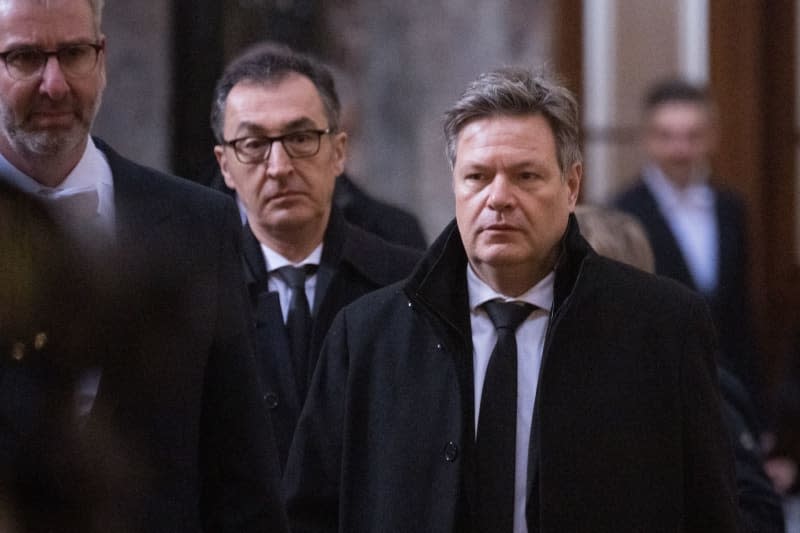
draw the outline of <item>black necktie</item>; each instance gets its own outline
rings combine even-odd
[[[497,331],[498,339],[489,361],[482,391],[476,442],[476,463],[478,487],[478,524],[480,533],[511,533],[513,529],[516,449],[517,381],[517,349],[515,335],[516,329],[531,313],[535,306],[529,304],[507,303],[491,300],[483,305]]]
[[[310,309],[305,290],[305,281],[307,276],[313,274],[316,268],[314,265],[305,265],[301,267],[294,267],[288,266],[280,268],[279,272],[291,290],[291,295],[286,324],[299,390],[304,394],[309,372],[308,354],[312,323]]]

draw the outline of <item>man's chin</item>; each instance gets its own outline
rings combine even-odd
[[[264,220],[267,220],[267,226],[281,232],[291,232],[301,230],[313,222],[317,217],[308,209],[303,206],[294,206],[290,208],[280,209],[271,209],[269,213],[265,213]]]
[[[21,133],[16,136],[14,143],[27,152],[33,154],[43,156],[54,156],[70,152],[78,147],[84,142],[89,133],[72,127],[70,130],[55,130],[27,132]]]

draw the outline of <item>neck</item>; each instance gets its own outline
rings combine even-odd
[[[479,269],[473,263],[472,268],[481,279],[493,289],[501,294],[510,297],[516,297],[521,295],[533,287],[548,275],[552,271],[552,267],[532,270],[529,265],[519,266],[486,267],[486,265]]]
[[[65,153],[43,155],[39,153],[29,153],[21,152],[11,149],[4,142],[0,147],[0,153],[16,168],[33,179],[40,184],[47,187],[56,187],[62,183],[79,162],[85,150],[87,139],[80,146]]]
[[[297,263],[306,258],[322,243],[327,225],[330,216],[326,216],[322,224],[310,224],[284,229],[266,228],[262,225],[249,220],[253,233],[258,241],[292,262]]]

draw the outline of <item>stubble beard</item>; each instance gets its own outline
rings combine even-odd
[[[7,127],[5,133],[10,144],[16,152],[26,157],[37,158],[56,158],[71,154],[87,139],[101,102],[101,98],[99,94],[88,113],[83,109],[76,109],[76,121],[67,129],[47,129],[35,128],[26,120],[19,124],[15,122],[14,117],[6,110],[0,110],[0,118]]]

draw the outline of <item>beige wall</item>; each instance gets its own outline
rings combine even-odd
[[[680,56],[680,2],[657,0],[618,0],[608,2],[611,31],[607,33],[609,55],[599,60],[608,64],[598,69],[598,60],[592,57],[593,50],[597,50],[598,43],[586,42],[584,61],[592,61],[597,75],[602,76],[604,71],[612,74],[605,79],[608,97],[597,105],[607,106],[603,120],[592,120],[598,111],[588,108],[594,100],[591,94],[593,81],[586,75],[584,79],[584,124],[586,161],[584,199],[590,202],[604,203],[632,180],[642,163],[642,159],[637,139],[642,95],[651,83],[663,77],[681,74]],[[587,18],[585,25],[594,23]]]
[[[170,143],[170,87],[171,79],[170,60],[172,49],[170,11],[170,2],[166,0],[147,0],[127,1],[113,0],[105,3],[103,29],[107,37],[107,51],[106,58],[108,82],[100,111],[95,124],[94,132],[127,157],[162,170],[168,170]]]
[[[515,63],[533,67],[553,66],[552,45],[556,0],[533,2],[525,0],[463,0],[448,2],[373,0],[349,0],[326,6],[334,47],[353,73],[362,122],[355,143],[352,169],[355,179],[376,195],[413,210],[432,238],[453,215],[449,170],[443,152],[441,117],[446,108],[478,73],[500,65]],[[635,135],[642,91],[652,80],[679,71],[679,0],[585,0],[613,5],[612,53],[605,81],[609,88],[605,123],[585,120],[586,156],[584,199],[604,202],[634,175],[641,161]],[[107,2],[104,27],[109,39],[108,62],[109,83],[95,131],[131,158],[168,171],[171,129],[170,110],[171,3],[166,0],[143,0],[139,2]],[[593,114],[586,108],[593,85],[584,75],[584,118]],[[584,26],[598,23],[586,17]]]

